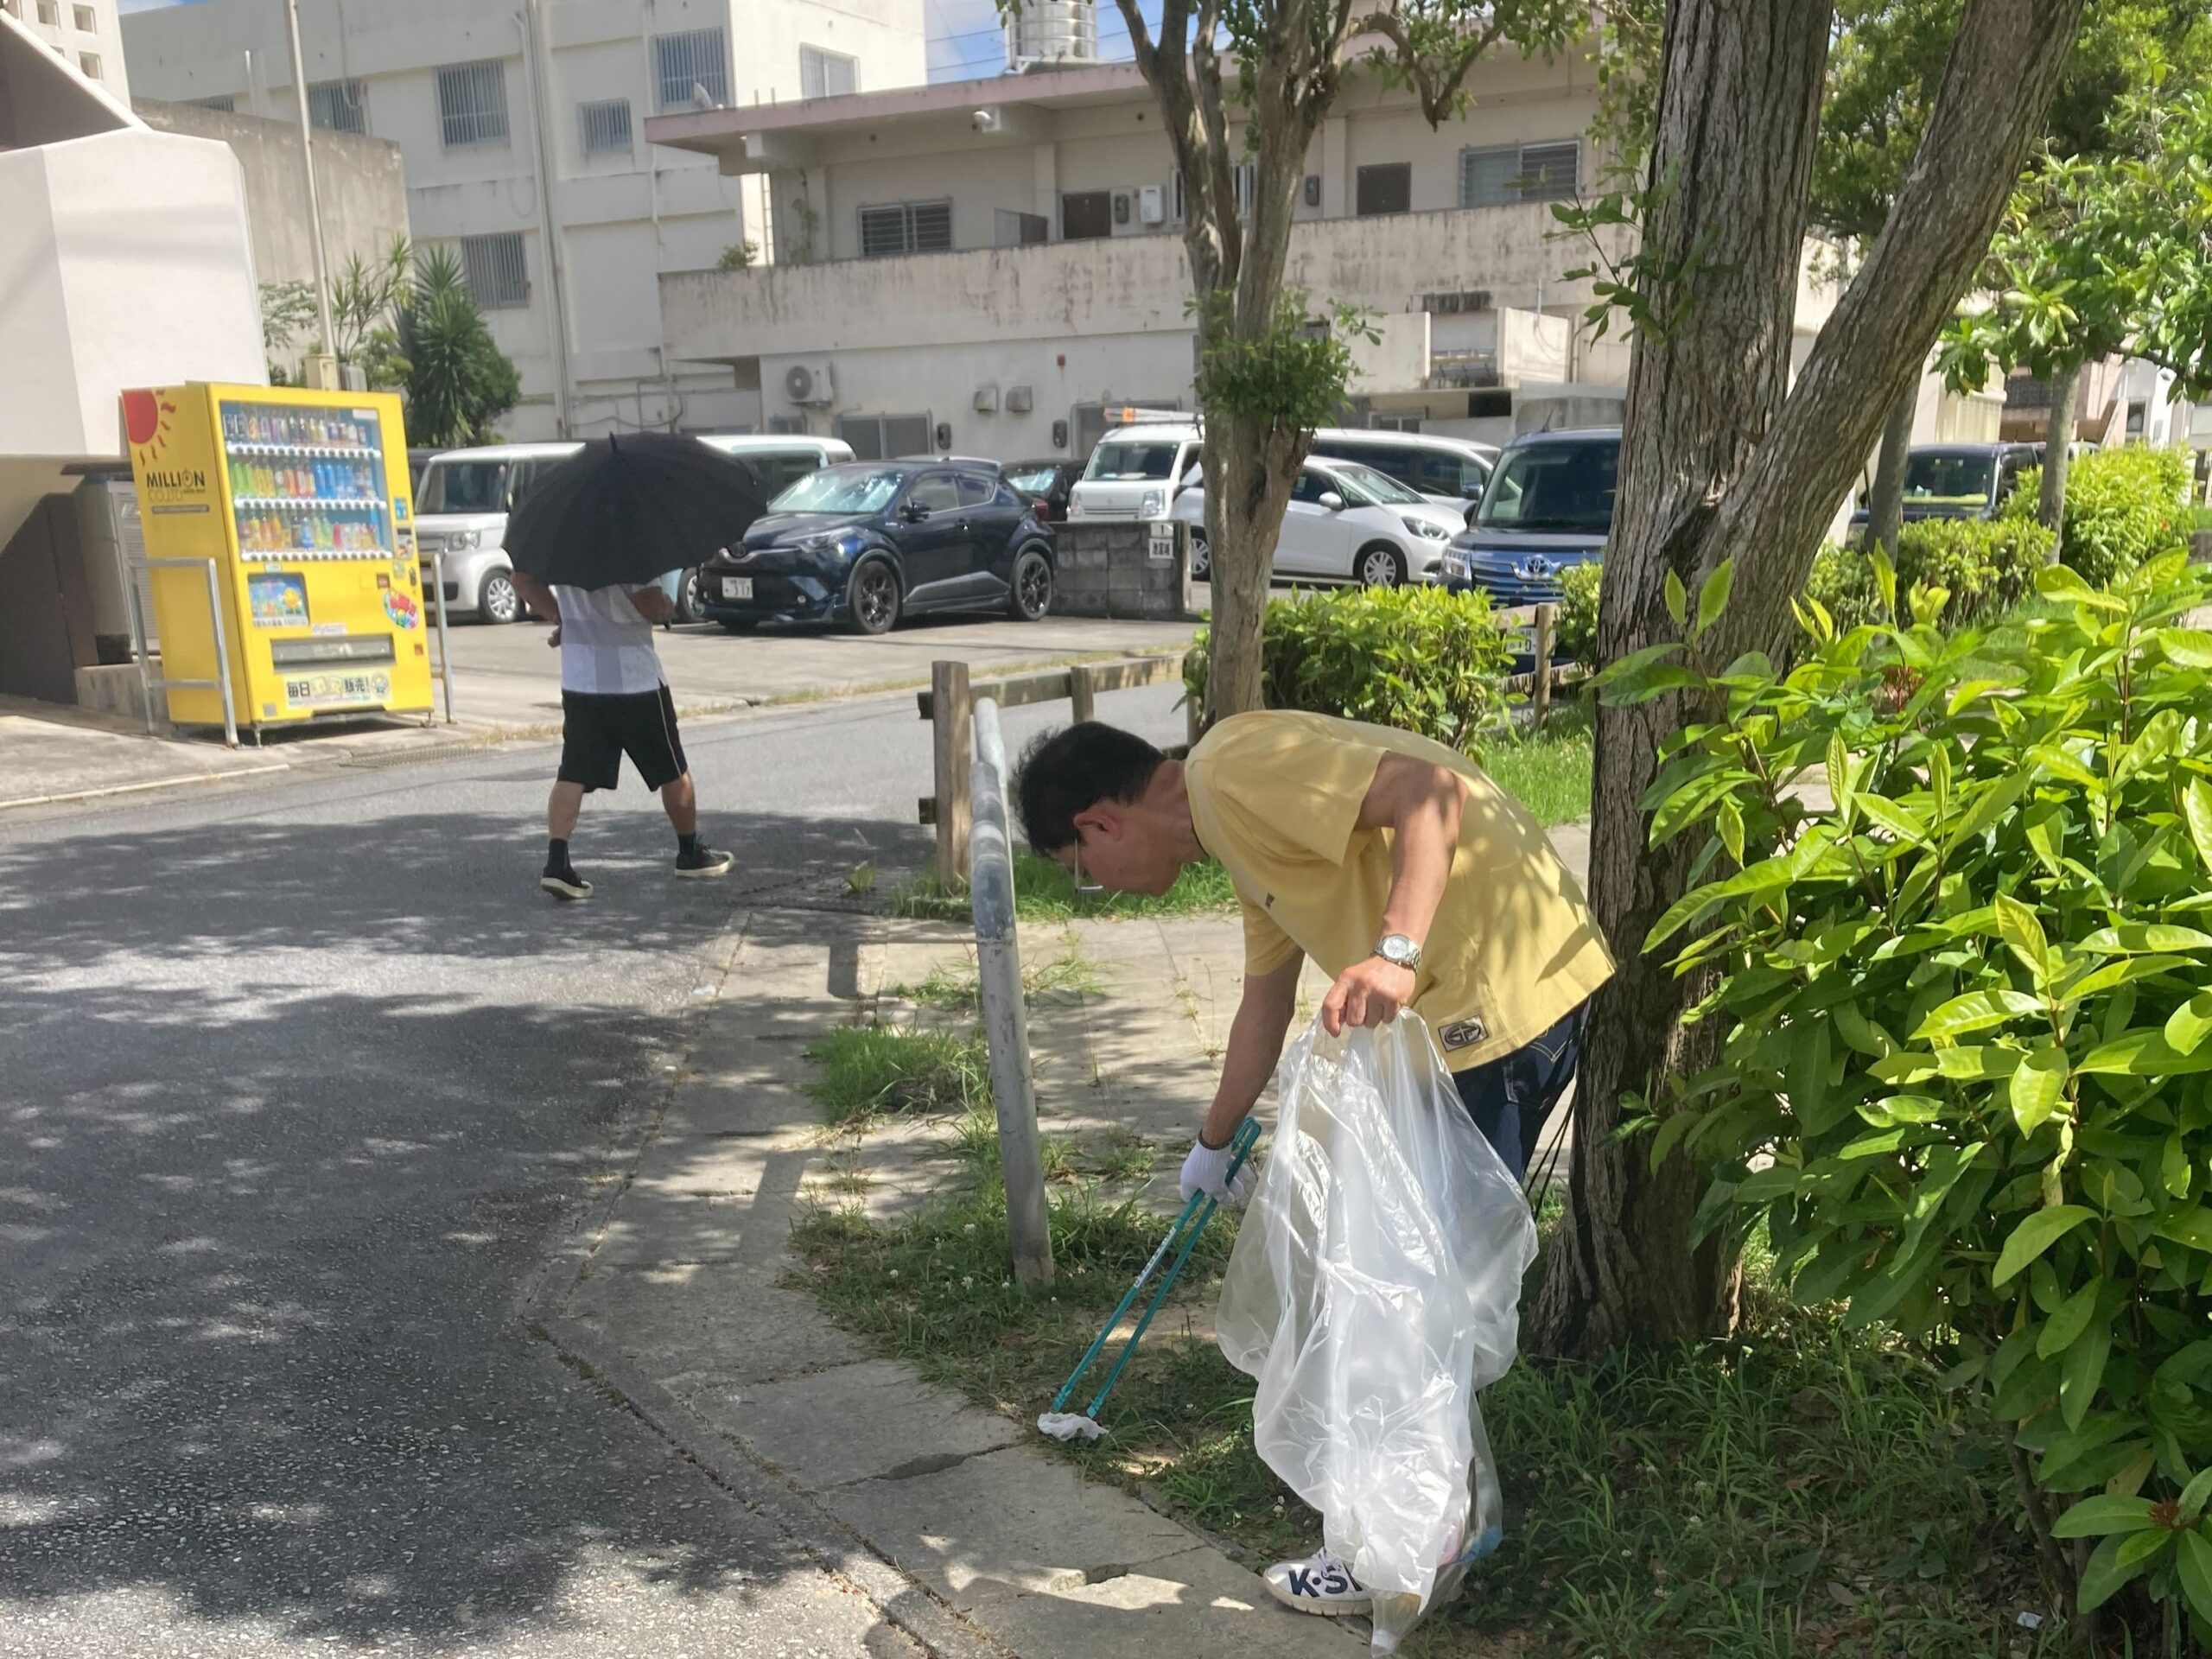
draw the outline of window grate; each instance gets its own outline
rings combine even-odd
[[[236,113],[236,95],[217,95],[194,100],[197,106],[219,112]]]
[[[437,72],[437,89],[443,144],[448,149],[508,143],[509,132],[504,64],[496,59],[441,67]]]
[[[847,95],[858,92],[858,61],[853,57],[802,44],[800,51],[802,96],[806,99]]]
[[[654,37],[659,111],[696,108],[701,91],[713,107],[727,106],[730,99],[725,31],[718,27],[662,35]]]
[[[1461,153],[1460,206],[1478,207],[1573,199],[1579,191],[1580,141],[1465,150]]]
[[[611,152],[629,153],[632,149],[631,106],[627,99],[615,99],[583,102],[577,105],[582,154],[587,156]]]
[[[321,83],[311,83],[308,87],[309,118],[312,127],[365,136],[365,83],[357,78]]]
[[[861,251],[865,258],[951,250],[951,203],[947,200],[861,208],[860,212]]]
[[[473,300],[480,309],[512,308],[527,306],[529,285],[522,232],[515,232],[464,237],[459,243],[467,283]]]

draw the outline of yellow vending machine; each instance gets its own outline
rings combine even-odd
[[[141,515],[170,721],[181,724],[222,725],[232,711],[238,728],[255,731],[321,719],[380,714],[428,716],[433,709],[429,612],[419,577],[402,410],[396,394],[198,383],[124,393],[122,411]]]

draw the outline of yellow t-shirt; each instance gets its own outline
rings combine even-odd
[[[1470,785],[1449,879],[1426,942],[1412,1006],[1435,1033],[1454,1071],[1498,1058],[1532,1040],[1589,997],[1613,972],[1613,964],[1578,886],[1532,817],[1467,759],[1438,742],[1395,729],[1304,713],[1264,710],[1221,721],[1191,751],[1185,785],[1198,842],[1227,868],[1243,907],[1248,973],[1270,973],[1301,951],[1332,977],[1374,952],[1392,882],[1392,832],[1357,829],[1357,816],[1383,756],[1397,753],[1450,768]]]

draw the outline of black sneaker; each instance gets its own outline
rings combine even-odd
[[[709,849],[702,843],[696,843],[693,851],[679,853],[675,864],[675,875],[680,879],[715,879],[727,874],[734,864],[734,855]]]
[[[580,901],[588,899],[593,890],[591,884],[582,879],[571,866],[554,867],[550,865],[542,876],[540,884],[542,890],[563,901]]]

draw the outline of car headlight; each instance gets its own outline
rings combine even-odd
[[[448,550],[463,550],[478,549],[481,543],[482,531],[473,529],[454,533],[448,537]]]
[[[1141,499],[1138,517],[1144,518],[1154,518],[1163,515],[1166,510],[1166,499],[1165,492],[1153,491],[1145,493]]]
[[[821,532],[800,538],[793,544],[800,551],[811,554],[823,554],[840,550],[844,539],[842,532]]]
[[[1402,518],[1402,522],[1411,533],[1423,539],[1443,542],[1450,540],[1450,532],[1433,523],[1408,515]]]

